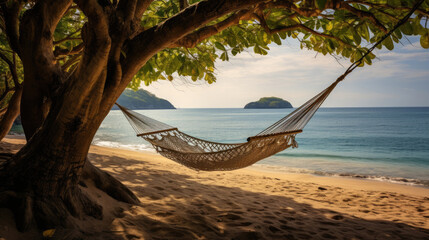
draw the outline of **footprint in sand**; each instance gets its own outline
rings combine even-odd
[[[137,236],[132,234],[127,234],[126,237],[128,240],[140,239],[141,238]]]
[[[237,227],[242,226],[246,227],[244,226],[249,226],[253,224],[252,222],[231,222],[233,223],[228,223],[227,226],[232,227]]]
[[[240,220],[243,218],[239,215],[238,215],[230,213],[225,213],[227,214],[222,214],[218,216],[221,218],[222,218],[230,220]]]
[[[241,240],[258,239],[263,239],[262,234],[257,232],[253,232],[245,231],[247,232],[242,232],[238,233],[235,237],[232,238],[232,240]]]
[[[161,217],[167,217],[173,215],[173,212],[159,212],[155,214],[156,216]]]
[[[324,233],[323,235],[322,233],[322,237],[328,239],[337,239],[337,237],[328,233]]]
[[[280,231],[281,231],[281,230],[273,226],[270,226],[269,229],[271,232],[276,233]]]
[[[335,215],[331,217],[333,218],[331,219],[337,220],[341,220],[345,218],[341,215]]]

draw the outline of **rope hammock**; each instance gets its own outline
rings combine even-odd
[[[294,148],[299,147],[294,137],[300,133],[335,87],[350,73],[358,66],[362,63],[363,59],[370,53],[395,30],[401,25],[406,22],[413,12],[419,7],[423,0],[421,0],[414,6],[412,10],[375,44],[358,60],[351,64],[349,68],[328,87],[292,112],[256,135],[248,138],[247,142],[231,144],[219,143],[203,140],[186,134],[180,131],[175,127],[148,117],[126,108],[116,103],[125,116],[136,133],[151,144],[159,154],[192,169],[209,171],[232,170],[246,167],[252,165],[258,161],[284,150],[290,147]]]

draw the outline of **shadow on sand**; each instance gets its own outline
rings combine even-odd
[[[130,187],[142,201],[142,206],[133,206],[118,215],[109,226],[101,232],[84,235],[84,239],[238,239],[246,240],[257,239],[405,239],[429,239],[429,230],[393,221],[381,220],[371,220],[360,218],[347,214],[326,209],[317,209],[308,204],[298,202],[291,198],[286,190],[282,195],[270,195],[259,192],[248,191],[235,187],[222,187],[223,173],[210,175],[211,180],[217,184],[203,184],[199,182],[199,178],[175,173],[175,168],[170,171],[157,169],[157,163],[141,161],[117,157],[112,158],[90,153],[89,158],[94,164],[113,169],[109,173]],[[19,145],[10,144],[2,142],[0,148],[0,152],[16,150]],[[204,175],[200,180],[208,180]],[[287,182],[283,188],[288,189]],[[57,239],[70,239],[62,237]],[[0,213],[5,213],[4,208]],[[297,194],[308,194],[301,192]]]
[[[391,221],[361,219],[347,214],[324,209],[317,209],[307,204],[297,202],[287,196],[278,196],[255,192],[246,191],[239,188],[214,185],[202,184],[189,176],[174,173],[174,169],[167,171],[154,168],[152,163],[144,162],[122,158],[112,161],[91,153],[90,160],[97,164],[102,162],[103,166],[114,170],[111,174],[129,186],[143,202],[143,206],[135,206],[125,212],[121,219],[114,220],[123,228],[118,232],[112,232],[121,238],[130,239],[244,239],[248,240],[253,239],[429,239],[429,230]],[[131,170],[126,167],[134,165],[140,166]],[[136,214],[140,209],[146,214]]]

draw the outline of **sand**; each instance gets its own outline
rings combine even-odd
[[[254,167],[228,172],[198,172],[184,167],[153,153],[146,153],[92,146],[88,157],[95,165],[107,171],[128,186],[140,198],[141,206],[131,206],[116,201],[91,186],[84,190],[88,192],[105,206],[105,219],[101,221],[88,219],[82,223],[89,229],[84,233],[57,231],[54,235],[54,239],[69,239],[80,235],[84,239],[254,239],[429,239],[429,189],[398,184],[338,177],[323,177],[310,175],[268,172]],[[41,235],[35,230],[25,234],[17,232],[14,226],[12,213],[6,209],[0,209],[0,239],[29,239]],[[25,142],[21,139],[8,137],[0,145],[0,151],[16,151]]]

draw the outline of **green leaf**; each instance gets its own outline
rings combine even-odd
[[[359,32],[363,38],[367,41],[368,41],[370,40],[370,36],[368,28],[366,24],[364,24],[360,26],[359,31]]]
[[[399,0],[388,0],[387,3],[391,6],[401,6],[401,1]]]
[[[239,53],[239,49],[237,48],[233,48],[231,51],[232,55],[234,56],[238,54]]]
[[[228,61],[229,59],[227,52],[223,52],[220,57],[221,60],[224,61]]]
[[[383,41],[383,45],[389,50],[393,50],[394,46],[393,42],[391,38],[392,37],[388,37]]]
[[[280,32],[279,35],[281,39],[286,39],[287,35],[286,32]]]
[[[398,28],[406,35],[412,35],[413,33],[413,28],[410,22],[407,22],[403,24]]]
[[[420,41],[421,46],[426,49],[429,49],[429,33],[426,34],[421,36]]]
[[[359,45],[360,45],[361,41],[361,37],[354,28],[352,31],[353,34],[353,38],[356,44]]]
[[[365,62],[369,65],[373,64],[372,63],[371,57],[368,55],[364,57],[364,62]]]
[[[255,45],[253,49],[256,54],[260,54],[261,52],[261,48],[257,45]]]
[[[273,34],[273,36],[272,34],[273,40],[277,45],[281,45],[281,43],[282,45],[281,40],[278,34]]]
[[[225,47],[220,43],[219,42],[215,42],[215,47],[223,51],[226,51]]]
[[[332,30],[334,25],[332,21],[330,21],[326,26],[326,30],[329,31],[331,31]]]
[[[262,48],[267,48],[268,50],[268,47],[256,45],[254,47],[254,52],[257,54],[263,55],[267,55],[268,53],[267,51]]]
[[[322,10],[326,8],[325,7],[327,0],[316,0],[316,6],[320,9]]]

